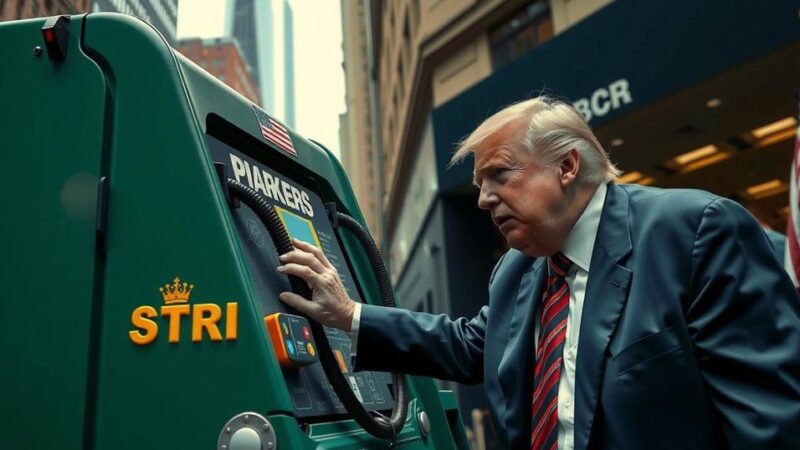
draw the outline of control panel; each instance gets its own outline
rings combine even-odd
[[[276,338],[268,330],[270,320],[275,321],[283,334],[282,347],[276,346],[276,355],[285,350],[286,356],[281,365],[286,385],[294,404],[296,417],[306,417],[345,414],[345,410],[326,378],[318,359],[316,344],[305,337],[304,326],[294,311],[290,311],[278,298],[279,293],[292,290],[287,277],[276,271],[280,264],[276,250],[267,231],[256,215],[247,207],[243,205],[231,211],[242,243],[258,298],[258,305],[265,320],[265,338],[274,343]],[[308,183],[300,183],[246,153],[213,136],[206,135],[206,143],[213,161],[224,164],[227,177],[257,190],[275,209],[290,236],[319,247],[337,270],[350,298],[362,302],[361,296],[336,234],[329,220],[322,200]],[[356,396],[368,410],[389,410],[394,404],[391,392],[391,375],[379,372],[353,372],[351,360],[352,350],[349,335],[341,330],[325,327],[325,332],[340,368],[353,389]],[[284,318],[288,332],[293,338],[287,341],[280,318]],[[276,319],[269,319],[277,313]]]
[[[280,313],[275,313],[264,318],[264,323],[270,337],[281,367],[288,368],[306,366],[319,360],[308,320],[304,317]]]

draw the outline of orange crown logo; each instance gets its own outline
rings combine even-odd
[[[183,303],[187,303],[194,287],[195,286],[184,282],[181,283],[180,278],[176,276],[174,279],[172,284],[166,284],[162,287],[158,288],[162,295],[163,299],[166,304]]]

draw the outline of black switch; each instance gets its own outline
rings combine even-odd
[[[42,29],[46,49],[50,60],[54,62],[59,61],[63,61],[66,57],[69,39],[69,33],[68,26],[70,17],[66,15],[49,17]]]

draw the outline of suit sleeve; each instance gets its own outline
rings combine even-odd
[[[481,382],[483,378],[483,356],[485,335],[490,307],[484,306],[476,316],[470,320],[463,318],[452,320],[446,315],[436,315],[363,304],[361,313],[355,370],[379,370],[427,376],[469,384]],[[489,281],[490,286],[505,257],[504,254],[495,266]]]
[[[466,383],[476,383],[482,381],[484,336],[489,306],[484,306],[471,321],[464,318],[452,320],[444,314],[436,315],[386,307],[363,304],[362,309],[355,370],[377,370],[427,376]]]
[[[727,440],[731,449],[800,449],[800,300],[789,278],[775,257],[768,241],[756,221],[739,205],[722,198],[711,203],[705,210],[697,232],[692,258],[692,277],[691,298],[686,310],[687,323],[694,342],[698,362],[712,401],[720,413]]]

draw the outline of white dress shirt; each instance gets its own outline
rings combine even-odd
[[[607,184],[601,183],[568,236],[562,252],[574,263],[565,277],[569,288],[570,296],[566,332],[562,358],[563,364],[559,383],[558,402],[558,450],[574,450],[574,418],[575,372],[577,357],[579,334],[583,305],[594,246],[607,191]],[[360,320],[361,304],[356,302],[350,333],[352,343],[351,350],[355,358]],[[537,343],[540,329],[537,311],[535,334]],[[531,349],[531,354],[535,354],[535,349]]]
[[[573,263],[565,278],[569,288],[570,296],[566,331],[562,359],[563,364],[559,383],[558,398],[558,450],[574,450],[574,418],[575,374],[581,318],[591,260],[607,189],[606,184],[602,182],[568,236],[562,251]],[[538,311],[534,336],[536,336],[537,343],[540,329]]]

